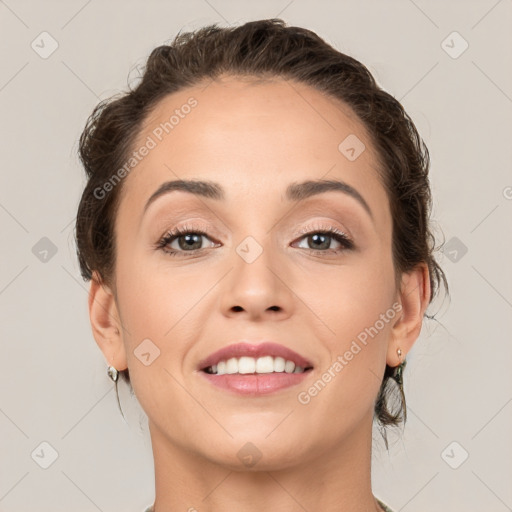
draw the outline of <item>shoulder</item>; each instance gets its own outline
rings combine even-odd
[[[380,506],[381,506],[384,511],[385,512],[395,512],[385,504],[382,501],[377,498],[377,501]],[[149,512],[148,511],[145,511],[145,512]],[[150,512],[152,512],[153,511],[149,511]]]
[[[378,504],[383,508],[384,512],[394,512],[394,511],[381,501],[378,498],[377,500]],[[154,512],[153,505],[151,505],[144,510],[144,512]]]

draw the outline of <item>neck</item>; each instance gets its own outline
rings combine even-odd
[[[155,469],[155,512],[187,511],[192,512],[224,512],[228,510],[243,510],[247,512],[259,512],[263,510],[278,510],[282,512],[295,512],[299,510],[331,512],[370,512],[381,511],[371,491],[371,459],[372,417],[367,418],[359,425],[337,446],[326,453],[320,453],[286,468],[257,470],[257,465],[250,469],[243,471],[224,466],[171,442],[157,426],[149,421]]]

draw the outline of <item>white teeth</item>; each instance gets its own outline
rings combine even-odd
[[[225,373],[230,374],[234,374],[238,372],[238,363],[236,358],[232,358],[228,360],[227,359]]]
[[[295,366],[295,362],[279,357],[265,356],[257,358],[248,357],[244,356],[239,358],[231,358],[226,361],[220,361],[215,365],[213,365],[208,369],[210,373],[219,375],[228,374],[249,374],[256,373],[261,374],[274,373],[302,373],[305,371],[303,367]]]
[[[287,373],[291,373],[294,371],[295,367],[295,363],[291,361],[287,360],[285,366],[285,372]]]
[[[241,357],[238,361],[238,373],[243,374],[254,373],[256,368],[256,362],[254,358],[248,357]]]
[[[274,358],[274,371],[277,372],[284,372],[285,368],[285,359],[281,357],[278,357]]]
[[[274,370],[274,364],[273,357],[269,356],[264,356],[266,357],[261,357],[257,359],[256,364],[256,373],[272,373]]]

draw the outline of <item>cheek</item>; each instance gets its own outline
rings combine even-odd
[[[325,318],[333,332],[323,338],[323,342],[329,353],[329,361],[325,361],[319,369],[311,388],[300,390],[304,393],[299,398],[300,404],[309,404],[319,416],[330,416],[334,437],[344,428],[348,428],[369,415],[373,414],[374,404],[380,387],[385,366],[387,347],[392,325],[397,314],[392,302],[383,299],[387,292],[374,286],[366,288],[367,294],[360,292],[358,298],[354,301],[346,289],[331,296],[336,304],[330,303],[331,316]]]
[[[118,292],[120,309],[125,329],[124,340],[132,385],[139,402],[148,415],[154,420],[160,415],[158,422],[166,423],[171,415],[161,414],[162,404],[172,404],[181,410],[189,411],[187,396],[175,379],[181,382],[183,360],[190,347],[189,340],[193,340],[193,334],[199,324],[193,306],[204,293],[203,287],[190,286],[182,280],[157,269],[146,256],[146,265],[141,258],[125,259],[118,267]],[[181,434],[186,437],[186,431]],[[187,420],[192,422],[194,417]]]
[[[326,274],[318,273],[314,276],[310,275],[309,282],[316,285],[308,290],[306,286],[296,292],[316,314],[319,321],[315,321],[315,315],[310,316],[317,328],[316,333],[318,339],[322,340],[329,353],[330,361],[326,361],[319,370],[319,381],[315,389],[311,389],[311,397],[316,393],[321,394],[325,405],[334,403],[340,406],[335,414],[345,415],[349,408],[356,417],[366,413],[373,405],[373,401],[379,390],[385,365],[386,352],[391,329],[398,313],[394,302],[395,294],[393,269],[391,258],[385,259],[375,251],[375,258],[368,254],[354,265],[325,269]],[[322,391],[324,386],[330,389],[326,392]],[[342,421],[341,415],[336,421]]]
[[[141,343],[149,339],[156,346],[155,351],[160,353],[154,363],[154,367],[165,367],[171,370],[182,364],[183,359],[191,345],[198,336],[198,328],[204,324],[204,312],[212,313],[212,294],[207,293],[220,278],[214,271],[199,271],[192,266],[170,267],[163,256],[138,255],[134,253],[133,257],[118,261],[118,292],[123,323],[127,331],[125,339],[129,350],[128,357],[135,358]]]
[[[374,250],[359,259],[348,260],[346,265],[311,265],[296,273],[293,288],[296,294],[307,309],[307,313],[318,327],[317,333],[326,340],[330,340],[331,351],[343,349],[348,341],[355,338],[377,322],[379,330],[385,332],[389,329],[389,321],[384,326],[379,320],[382,314],[392,315],[394,311],[392,307],[395,295],[394,275],[391,259],[384,258]]]

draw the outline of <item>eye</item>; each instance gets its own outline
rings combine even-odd
[[[176,228],[168,232],[157,244],[157,248],[172,256],[181,256],[185,253],[196,253],[204,249],[202,241],[203,236],[211,241],[205,231],[191,227],[185,226]],[[210,247],[214,245],[213,241]],[[175,244],[173,248],[172,244]]]
[[[211,243],[209,247],[220,246],[215,242],[213,242],[204,230],[191,226],[181,226],[170,231],[157,242],[156,248],[162,250],[167,254],[171,256],[186,256],[186,252],[195,255],[208,248],[203,245],[203,238],[209,239]],[[306,247],[299,245],[298,248],[310,250],[315,252],[331,254],[338,254],[344,251],[353,249],[355,245],[349,236],[335,227],[330,226],[328,227],[318,227],[302,229],[298,234],[301,234],[300,243],[307,243]],[[339,247],[335,249],[331,247],[333,241],[337,243]]]
[[[348,235],[332,226],[325,228],[316,228],[312,230],[302,230],[300,234],[304,235],[300,238],[306,242],[307,247],[299,246],[300,248],[332,254],[332,253],[337,254],[346,250],[354,249],[354,244]],[[333,240],[342,247],[337,249],[330,247]]]

